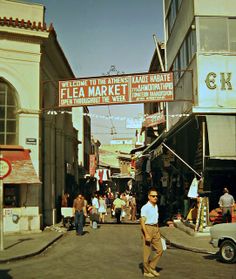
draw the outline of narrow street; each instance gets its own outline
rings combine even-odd
[[[47,278],[68,279],[76,278],[83,279],[107,279],[111,278],[116,279],[134,279],[143,278],[142,271],[142,257],[140,229],[139,225],[117,225],[105,224],[98,229],[94,230],[86,225],[85,234],[81,237],[75,235],[75,231],[71,231],[65,234],[59,241],[55,243],[40,255],[27,259],[0,265],[0,279],[43,279]],[[216,256],[197,253],[171,248],[164,252],[159,265],[161,278],[187,278],[195,279],[223,278],[232,279],[236,278],[236,265],[228,265],[217,261]]]

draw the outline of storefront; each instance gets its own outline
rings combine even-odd
[[[137,184],[139,201],[141,205],[146,202],[148,188],[152,186],[156,186],[160,194],[159,204],[161,213],[161,222],[171,219],[180,212],[185,219],[190,208],[196,203],[196,199],[192,199],[188,198],[188,194],[192,181],[196,177],[198,181],[198,195],[202,197],[207,196],[209,199],[209,209],[218,207],[218,201],[224,187],[228,187],[233,195],[236,196],[236,190],[235,186],[236,176],[236,157],[235,116],[225,115],[193,115],[188,117],[181,123],[176,124],[171,130],[162,134],[143,151],[138,157],[136,164],[135,180]]]
[[[19,146],[8,146],[0,145],[0,153],[2,156],[10,161],[12,168],[11,174],[3,180],[3,197],[4,233],[11,233],[31,231],[40,231],[42,219],[39,210],[39,204],[41,204],[40,181],[36,174],[35,170],[30,157],[30,150]]]

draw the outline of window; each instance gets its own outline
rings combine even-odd
[[[228,24],[229,22],[229,37],[230,51],[232,52],[236,52],[236,20],[234,17],[233,19],[229,19]]]
[[[180,68],[181,70],[185,70],[188,64],[187,63],[187,52],[186,41],[185,39],[180,49]]]
[[[201,51],[208,52],[236,52],[236,18],[225,18],[221,17],[215,18],[207,18],[200,18],[199,21],[200,42],[199,46]]]
[[[188,65],[191,61],[191,60],[196,52],[196,31],[194,30],[192,30],[188,33],[186,41],[187,45],[187,63]]]
[[[190,29],[180,48],[179,52],[177,54],[175,59],[173,63],[174,79],[176,85],[179,79],[182,75],[184,70],[186,70],[193,57],[196,52],[196,34],[195,30]]]
[[[5,185],[4,186],[4,194],[3,201],[4,207],[18,207],[19,205],[19,186],[11,184],[7,184]]]
[[[179,73],[180,67],[180,59],[178,54],[174,61],[173,65],[174,77],[174,84],[176,85],[180,77],[180,71]]]
[[[174,23],[176,19],[176,17],[182,2],[182,0],[172,0],[170,6],[167,17],[167,22],[166,20],[167,25],[168,35],[170,34],[173,27]]]
[[[12,145],[17,144],[17,104],[15,90],[5,82],[2,80],[0,80],[0,144]]]

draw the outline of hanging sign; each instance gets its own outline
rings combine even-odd
[[[146,116],[144,121],[143,124],[144,127],[151,127],[156,126],[160,124],[165,122],[165,117],[163,112],[164,111],[160,112]]]
[[[104,77],[80,79],[59,81],[59,107],[69,107],[88,106],[122,104],[133,103],[156,102],[165,102],[174,100],[173,85],[173,72],[160,72],[162,73],[150,74],[139,74],[115,76],[108,76]]]
[[[90,154],[89,157],[89,170],[90,176],[94,176],[94,173],[95,175],[97,165],[96,160],[96,156],[94,154]]]

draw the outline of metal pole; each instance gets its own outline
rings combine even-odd
[[[166,60],[165,63],[165,67],[164,67],[162,59],[160,52],[160,51],[157,39],[155,34],[153,34],[153,38],[155,43],[157,53],[159,62],[160,62],[161,70],[163,72],[167,71],[166,70]],[[166,130],[168,131],[169,129],[168,116],[169,118],[168,113],[169,113],[168,110],[168,102],[163,103],[165,104],[166,112]],[[166,59],[166,48],[165,50],[165,61]],[[166,47],[166,44],[165,45]]]
[[[3,221],[3,181],[4,180],[0,179],[0,250],[2,251],[4,250],[3,239],[3,228],[4,230]]]
[[[201,178],[203,177],[197,172],[189,165],[179,156],[170,148],[164,143],[161,144],[164,146],[170,151],[179,159],[189,168],[198,176]]]
[[[3,239],[3,228],[4,230],[3,223],[3,179],[0,179],[0,250],[2,251],[4,250]],[[2,154],[0,154],[0,158],[2,158]]]
[[[156,46],[157,53],[161,68],[161,71],[164,72],[165,71],[161,56],[158,44],[157,39],[155,34],[153,34],[153,38]]]

